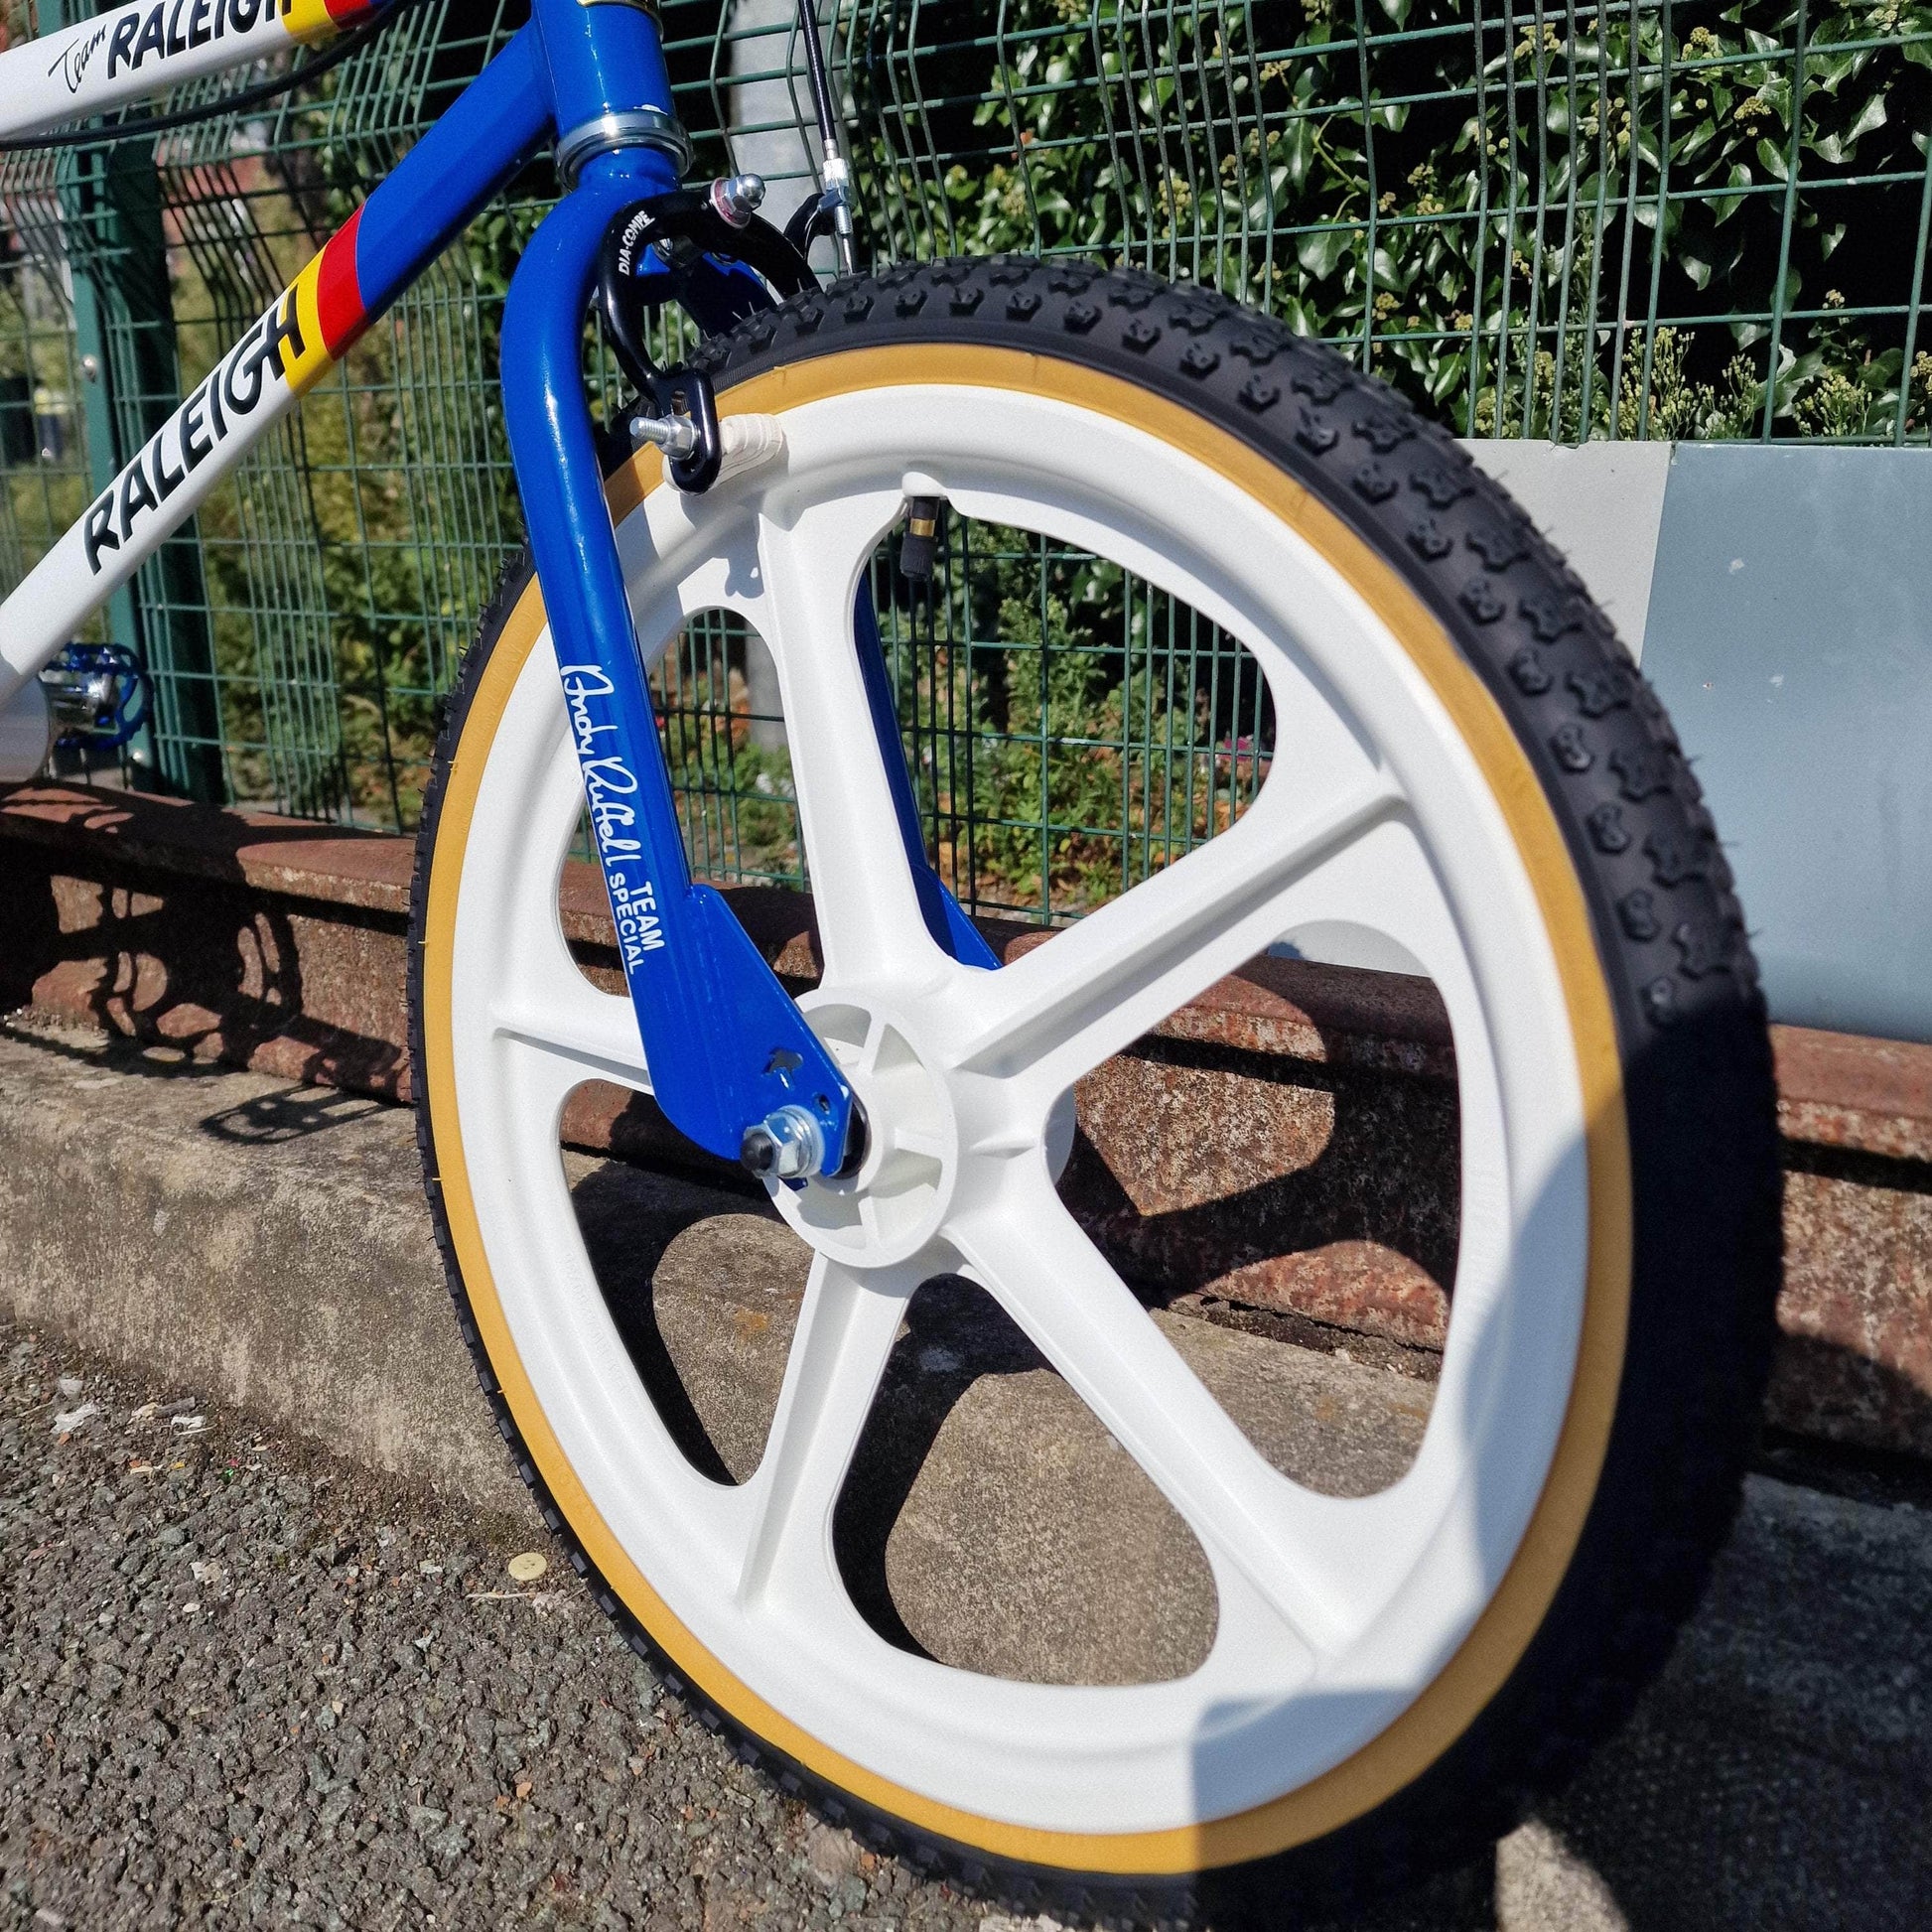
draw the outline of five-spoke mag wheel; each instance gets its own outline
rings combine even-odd
[[[1562,1767],[1551,1738],[1606,1722],[1658,1651],[1610,1635],[1633,1601],[1678,1615],[1727,1507],[1769,1301],[1763,1033],[1713,847],[1670,909],[1725,935],[1725,970],[1688,979],[1654,963],[1612,911],[1646,831],[1707,838],[1690,780],[1616,645],[1505,503],[1381,391],[1230,307],[1174,338],[1225,380],[1150,358],[1086,315],[1160,316],[1144,285],[1003,263],[940,265],[929,300],[807,301],[714,351],[723,410],[772,417],[783,456],[692,499],[663,484],[648,454],[613,480],[613,507],[647,657],[702,612],[735,613],[776,660],[824,972],[803,1005],[864,1102],[871,1133],[860,1169],[771,1196],[813,1259],[763,1455],[748,1481],[729,1486],[694,1467],[624,1351],[574,1216],[557,1141],[565,1099],[591,1078],[650,1091],[630,1008],[572,961],[556,907],[582,798],[536,586],[505,601],[469,662],[425,829],[414,989],[425,1144],[454,1273],[492,1385],[572,1538],[680,1679],[782,1763],[879,1822],[981,1863],[1140,1883],[1364,1839],[1407,1806],[1440,1821],[1431,1858],[1498,1819],[1494,1794]],[[1369,1496],[1324,1495],[1279,1471],[1215,1399],[1056,1193],[1074,1084],[1255,955],[1283,946],[1428,976],[1453,1031],[1462,1186],[1451,1318],[1428,1428],[1406,1474]],[[1205,618],[1250,654],[1273,702],[1275,759],[1258,796],[1227,830],[997,971],[958,964],[935,943],[919,910],[852,643],[854,587],[910,496],[1106,558]],[[1197,1669],[1158,1683],[1040,1683],[978,1675],[889,1642],[855,1606],[835,1553],[834,1512],[912,1295],[952,1275],[988,1294],[1182,1519],[1212,1573],[1214,1637]],[[1692,1268],[1734,1364],[1722,1374],[1670,1365],[1670,1287]],[[1587,673],[1619,694],[1585,768],[1536,704]],[[1612,754],[1628,742],[1673,764],[1654,793],[1619,795]],[[1670,1534],[1677,1585],[1660,1584],[1641,1544]],[[1322,465],[1340,455],[1394,481],[1363,489]],[[1625,1476],[1668,1451],[1674,1480]],[[1469,532],[1510,531],[1493,564]],[[1589,837],[1609,804],[1625,844]]]

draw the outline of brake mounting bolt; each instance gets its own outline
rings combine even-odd
[[[746,227],[765,197],[765,182],[754,173],[713,180],[709,189],[709,201],[714,211],[733,228]]]

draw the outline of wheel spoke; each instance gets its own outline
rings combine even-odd
[[[739,1596],[747,1602],[776,1591],[823,1603],[829,1590],[849,1614],[830,1551],[830,1517],[912,1293],[930,1271],[915,1262],[893,1270],[853,1270],[820,1254],[813,1263],[763,1459],[752,1483],[752,1522],[740,1578]]]
[[[1350,1507],[1307,1490],[1274,1470],[1217,1403],[1030,1164],[1015,1162],[982,1205],[948,1230],[977,1280],[994,1296],[1163,1493],[1199,1540],[1218,1574],[1234,1570],[1290,1636],[1317,1655],[1332,1649],[1358,1624],[1367,1606],[1349,1564],[1340,1516]]]
[[[544,1063],[563,1092],[587,1079],[601,1079],[644,1093],[652,1092],[635,1016],[627,996],[603,993],[574,973],[575,987],[557,974],[545,998],[502,998],[490,1008],[492,1033]]]
[[[919,911],[880,746],[873,731],[853,630],[854,584],[879,532],[897,510],[898,498],[869,494],[814,505],[788,526],[767,520],[760,539],[763,592],[753,614],[778,664],[801,823],[828,985],[849,985],[896,973],[929,977],[943,971],[945,957],[930,939]]]
[[[965,988],[952,1006],[955,1030],[946,1050],[958,1070],[1000,1078],[1035,1076],[1040,1092],[1050,1097],[1270,944],[1295,919],[1301,889],[1363,845],[1366,835],[1400,808],[1401,796],[1391,779],[1378,775],[1311,809],[1295,813],[1263,809],[1267,795],[1234,827],[993,976]]]

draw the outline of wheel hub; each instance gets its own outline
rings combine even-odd
[[[854,1267],[889,1266],[907,1259],[933,1240],[951,1199],[958,1169],[958,1128],[949,1095],[914,1045],[910,1029],[897,1016],[847,1000],[805,1001],[811,1022],[865,1108],[868,1134],[864,1157],[854,1173],[836,1176],[815,1175],[800,1184],[773,1184],[773,1199],[787,1222],[813,1247]]]

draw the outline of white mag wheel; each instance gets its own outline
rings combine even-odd
[[[643,456],[612,481],[613,510],[647,656],[703,610],[740,613],[776,659],[824,967],[807,1007],[867,1105],[872,1151],[856,1177],[772,1196],[815,1257],[762,1461],[736,1487],[694,1469],[629,1362],[586,1257],[557,1152],[560,1107],[586,1078],[649,1090],[631,1012],[572,964],[555,908],[582,798],[537,590],[527,583],[487,626],[459,696],[425,826],[414,987],[425,1149],[458,1291],[502,1409],[577,1545],[685,1685],[847,1810],[980,1864],[1147,1885],[1298,1855],[1304,1883],[1397,1878],[1502,1822],[1504,1799],[1560,1772],[1654,1664],[1724,1523],[1763,1348],[1776,1240],[1762,1029],[1727,881],[1668,728],[1596,616],[1508,504],[1384,389],[1235,308],[1133,279],[1012,262],[946,264],[791,306],[711,349],[724,412],[767,415],[783,431],[782,457],[688,499]],[[1367,1497],[1321,1495],[1277,1471],[1223,1410],[1058,1200],[1049,1127],[1074,1082],[1240,964],[1282,941],[1428,975],[1450,1016],[1459,1094],[1461,1197],[1452,1315],[1427,1432],[1401,1480]],[[1223,627],[1259,664],[1276,718],[1273,773],[1232,827],[998,972],[958,965],[926,932],[872,738],[850,629],[854,588],[876,545],[917,495],[1110,559]],[[832,1512],[913,1291],[947,1274],[980,1284],[1147,1475],[1199,1543],[1216,1596],[1213,1641],[1189,1674],[1154,1684],[1054,1684],[979,1676],[889,1644],[855,1608],[833,1553]]]

